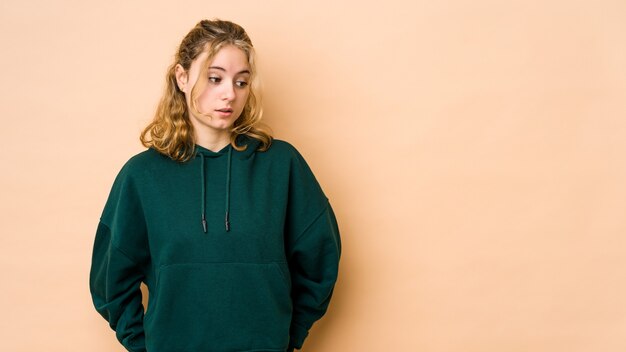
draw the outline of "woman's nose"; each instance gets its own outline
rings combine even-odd
[[[231,84],[226,84],[223,86],[222,99],[225,100],[231,101],[234,100],[235,96],[235,93],[234,86],[231,82]]]

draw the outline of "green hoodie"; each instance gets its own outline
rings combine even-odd
[[[289,143],[275,139],[267,152],[257,152],[258,140],[239,135],[237,145],[247,145],[247,149],[240,152],[228,145],[217,153],[197,145],[195,157],[184,163],[174,161],[150,148],[130,158],[124,165],[115,179],[96,230],[90,274],[90,289],[95,308],[109,323],[121,343],[130,351],[169,352],[236,351],[289,351],[301,347],[312,325],[325,314],[336,282],[341,251],[340,237],[334,213],[318,182],[300,153]],[[145,316],[140,287],[141,281],[147,285],[150,295]]]

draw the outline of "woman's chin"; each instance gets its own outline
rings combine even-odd
[[[231,118],[219,118],[214,117],[211,119],[199,119],[195,121],[192,120],[192,123],[196,129],[205,130],[212,130],[218,132],[230,131],[234,124],[235,120]]]
[[[229,130],[232,128],[233,124],[234,123],[230,122],[222,121],[224,122],[215,123],[211,124],[210,127],[216,130],[225,131],[225,130]]]

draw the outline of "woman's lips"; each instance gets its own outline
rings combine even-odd
[[[219,115],[224,117],[228,117],[228,116],[232,115],[232,109],[218,109],[220,110],[215,110],[218,114]]]

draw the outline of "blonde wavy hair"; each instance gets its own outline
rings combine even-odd
[[[258,150],[265,151],[271,146],[272,138],[268,127],[260,123],[263,112],[260,99],[259,82],[255,64],[255,53],[250,39],[242,27],[232,22],[215,19],[216,20],[202,20],[184,37],[175,56],[174,63],[167,69],[165,88],[153,120],[141,133],[140,140],[145,147],[151,147],[175,161],[184,162],[189,160],[194,156],[195,144],[194,130],[189,118],[187,105],[184,93],[178,87],[175,74],[175,68],[178,63],[187,71],[191,68],[191,63],[206,49],[209,55],[204,66],[208,66],[211,60],[220,49],[227,45],[233,45],[243,51],[247,57],[251,75],[250,80],[250,89],[247,101],[241,114],[231,128],[231,145],[238,151],[245,150],[247,146],[238,146],[235,141],[240,134],[259,140],[261,144]],[[191,108],[197,115],[205,115],[197,110],[196,98],[201,94],[206,82],[199,79],[191,90]],[[208,68],[202,67],[203,72]]]

